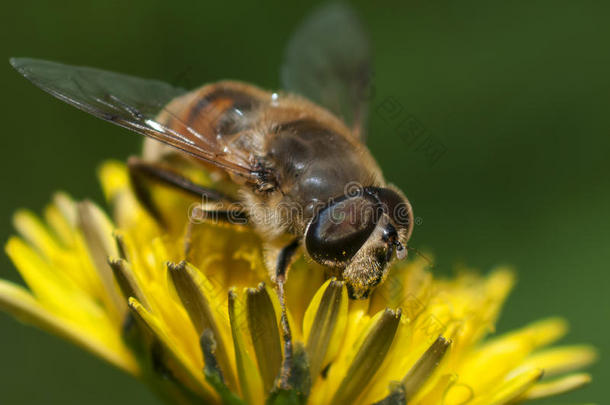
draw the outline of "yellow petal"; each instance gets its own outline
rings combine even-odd
[[[441,404],[446,405],[455,404],[455,401],[452,403],[448,397],[449,390],[456,382],[458,377],[453,374],[444,374],[425,385],[421,391],[416,396],[411,403],[418,404]]]
[[[460,381],[459,376],[453,375],[448,378],[448,385],[441,395],[441,404],[446,405],[470,405],[475,395],[473,387],[466,383]],[[437,402],[431,402],[435,404]]]
[[[125,299],[127,300],[131,297],[136,298],[145,308],[149,310],[151,309],[147,299],[136,280],[130,264],[125,260],[121,258],[114,258],[110,257],[108,261],[110,266],[113,271],[114,276],[122,292]]]
[[[356,301],[349,301],[349,310],[346,330],[344,334],[344,339],[340,347],[339,352],[329,367],[326,379],[318,379],[317,384],[312,391],[310,395],[310,402],[314,404],[319,404],[328,403],[340,384],[345,373],[356,353],[356,350],[364,339],[365,333],[371,322],[371,318],[367,313],[369,304],[366,300]]]
[[[347,320],[348,301],[347,290],[342,282],[328,280],[317,291],[305,313],[303,324],[303,331],[305,338],[311,376],[313,384],[321,371],[325,366],[331,362],[336,355],[342,342]]]
[[[475,351],[461,364],[457,372],[460,376],[461,381],[476,386],[478,390],[486,391],[496,385],[497,381],[512,370],[516,369],[531,352],[541,346],[552,342],[565,334],[567,326],[564,320],[557,318],[550,318],[533,323],[519,330],[496,338],[491,340]]]
[[[401,316],[400,322],[392,344],[384,361],[380,367],[375,379],[369,384],[364,395],[360,398],[363,402],[368,403],[376,402],[388,394],[388,382],[392,382],[392,384],[399,384],[407,372],[425,352],[429,345],[426,341],[418,342],[413,342],[413,328],[410,321]]]
[[[246,344],[244,336],[247,336],[247,320],[245,306],[243,300],[238,298],[237,294],[233,289],[229,293],[229,313],[235,350],[235,357],[240,383],[242,398],[249,404],[264,404],[263,386],[261,377],[250,348]]]
[[[525,392],[523,396],[518,399],[522,400],[532,400],[557,395],[583,387],[591,382],[591,375],[582,373],[580,374],[574,374],[570,375],[550,381],[539,382]]]
[[[282,349],[278,325],[277,316],[270,297],[262,282],[256,289],[248,288],[246,294],[246,312],[249,335],[251,339],[264,387],[265,392],[270,392],[279,373],[282,361]]]
[[[121,191],[128,185],[129,181],[125,164],[117,161],[108,161],[101,165],[98,170],[98,176],[100,180],[103,192],[107,199],[111,201],[115,197],[117,193]]]
[[[22,321],[33,325],[74,343],[79,346],[130,374],[139,375],[140,371],[135,360],[125,347],[115,345],[108,341],[99,341],[96,336],[88,334],[77,324],[72,324],[57,317],[40,305],[28,291],[21,287],[0,279],[0,307]],[[98,324],[98,328],[103,328],[105,324]],[[114,334],[113,330],[109,332],[110,336]],[[112,346],[117,346],[114,351]]]
[[[56,240],[51,236],[46,228],[34,214],[28,211],[22,210],[14,214],[13,223],[18,232],[36,249],[46,257],[53,257],[59,249],[59,246]]]
[[[342,377],[341,382],[331,401],[332,404],[351,404],[363,392],[368,384],[377,372],[379,367],[383,362],[392,343],[398,327],[400,319],[400,312],[387,309],[379,313],[372,319],[369,327],[363,337],[361,344],[357,346],[356,352],[344,376]]]
[[[402,381],[406,395],[407,401],[414,397],[430,377],[433,372],[437,369],[452,341],[447,340],[441,336],[436,340],[405,376]]]
[[[523,365],[525,367],[535,367],[544,369],[545,373],[545,377],[551,377],[560,374],[565,373],[583,368],[594,362],[597,358],[597,351],[593,348],[589,346],[565,346],[545,350],[536,353],[528,358]]]
[[[49,204],[45,209],[44,216],[45,220],[53,232],[57,237],[64,247],[69,247],[74,246],[75,231],[72,222],[71,224],[62,211],[58,206],[57,203]],[[70,198],[64,195],[62,197],[56,196],[56,200],[63,198]]]
[[[533,369],[531,370],[525,371],[511,378],[503,384],[490,395],[486,395],[475,400],[472,405],[499,405],[506,404],[519,397],[536,383],[543,376],[543,370],[539,369]]]
[[[213,289],[209,283],[199,271],[191,265],[185,262],[178,264],[174,264],[168,263],[169,274],[181,302],[188,314],[198,335],[201,336],[205,330],[209,330],[215,342],[215,355],[220,365],[226,383],[229,388],[236,389],[237,385],[234,376],[234,371],[231,363],[229,359],[229,353],[227,349],[226,338],[220,330],[219,323],[211,306],[206,293],[213,291]]]
[[[554,317],[541,320],[533,323],[520,330],[507,335],[508,338],[522,337],[528,339],[533,349],[535,349],[552,343],[565,335],[568,329],[568,323],[562,318]]]
[[[181,381],[185,381],[191,389],[200,394],[205,400],[210,402],[216,400],[216,394],[207,383],[204,379],[203,368],[199,369],[197,365],[203,363],[202,358],[197,362],[193,359],[186,356],[184,352],[180,350],[180,346],[176,344],[176,340],[172,337],[155,316],[144,308],[135,298],[129,298],[129,307],[136,318],[155,338],[164,347],[164,353],[168,354],[173,361],[168,367],[175,366],[172,370]]]
[[[60,211],[62,216],[70,227],[73,229],[77,226],[77,216],[76,205],[73,199],[67,194],[63,192],[56,192],[53,197],[53,205]]]
[[[438,370],[438,367],[449,347],[451,342],[440,336],[418,360],[399,383],[392,381],[389,385],[389,392],[382,401],[387,401],[393,404],[393,399],[401,399],[405,404],[413,399],[430,379],[431,375]],[[368,393],[364,403],[376,403],[381,400],[381,395]],[[391,355],[387,357],[388,363],[383,365],[389,368],[393,367],[392,360],[394,360]]]
[[[314,263],[307,261],[302,258],[298,258],[290,267],[286,284],[287,309],[294,316],[295,320],[303,320],[305,312],[309,306],[313,297],[319,290],[320,286],[324,284],[326,280],[324,268]],[[296,323],[291,323],[292,331],[295,337],[305,336],[302,328],[301,321]]]
[[[114,226],[101,209],[91,202],[85,201],[77,205],[79,226],[83,234],[91,260],[104,287],[102,297],[109,312],[114,315],[119,323],[122,320],[127,309],[126,304],[120,293],[115,281],[113,273],[107,261],[109,257],[117,257],[118,253],[115,240],[112,236]]]
[[[16,237],[11,237],[7,243],[5,249],[11,260],[33,293],[42,305],[73,319],[85,318],[89,316],[104,316],[100,307],[94,302],[95,298],[89,296],[61,271],[54,268],[22,240]]]

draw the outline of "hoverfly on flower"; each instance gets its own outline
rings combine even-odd
[[[321,7],[299,27],[288,45],[282,75],[285,92],[274,92],[236,81],[222,81],[189,91],[164,83],[99,70],[25,58],[11,59],[12,66],[36,85],[60,99],[98,117],[146,136],[143,154],[126,162],[105,162],[99,173],[104,194],[113,211],[111,219],[92,202],[77,202],[60,192],[46,209],[44,221],[23,210],[14,217],[20,237],[11,237],[5,249],[30,289],[0,279],[0,307],[29,322],[72,341],[146,383],[168,402],[178,404],[294,404],[475,405],[516,403],[564,392],[589,383],[589,374],[573,372],[595,360],[595,351],[586,345],[543,349],[565,333],[565,322],[554,317],[491,340],[486,340],[515,278],[510,270],[499,269],[484,277],[468,273],[451,280],[433,278],[422,259],[403,261],[414,225],[411,204],[400,190],[388,183],[364,143],[370,67],[369,41],[351,8],[335,3]],[[553,379],[542,380],[543,371]]]
[[[281,281],[294,254],[299,250],[346,282],[352,298],[366,298],[375,286],[382,282],[394,257],[405,258],[413,224],[411,205],[402,192],[386,181],[378,165],[364,144],[367,100],[370,83],[370,56],[368,39],[356,17],[346,8],[335,8],[300,27],[288,45],[282,76],[286,92],[270,92],[246,83],[225,81],[209,84],[189,92],[155,80],[147,80],[101,70],[32,59],[11,59],[12,65],[31,82],[59,99],[102,119],[124,127],[171,147],[160,152],[158,145],[150,145],[143,157],[130,159],[130,174],[141,202],[162,222],[146,191],[145,180],[156,180],[204,198],[209,203],[202,206],[198,214],[224,220],[240,219],[252,226],[266,241],[267,261],[272,280]],[[203,165],[239,186],[229,195],[197,185],[172,170],[176,155]]]

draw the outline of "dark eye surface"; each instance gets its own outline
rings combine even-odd
[[[375,204],[366,197],[359,196],[345,199],[332,203],[321,211],[313,220],[308,229],[305,242],[307,250],[313,259],[323,264],[333,263],[338,264],[351,259],[364,243],[374,229],[378,215]]]
[[[412,224],[412,212],[411,207],[407,200],[391,189],[371,187],[366,190],[376,196],[379,200],[387,209],[387,213],[394,222],[396,226],[400,227],[409,228]]]

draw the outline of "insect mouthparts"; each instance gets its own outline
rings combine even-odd
[[[396,251],[396,255],[398,259],[398,260],[402,260],[406,258],[407,254],[407,249],[398,241],[395,242]]]

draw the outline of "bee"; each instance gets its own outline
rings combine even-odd
[[[265,240],[266,261],[272,280],[283,290],[287,269],[298,251],[345,281],[351,299],[364,299],[383,281],[394,258],[405,259],[413,225],[411,204],[401,191],[386,181],[379,166],[365,145],[366,110],[371,79],[370,48],[364,29],[352,10],[341,4],[332,4],[317,11],[302,23],[288,44],[281,74],[285,92],[270,92],[252,85],[235,81],[220,81],[189,91],[155,80],[148,80],[86,67],[79,67],[28,58],[14,58],[10,61],[16,70],[38,87],[63,101],[102,119],[147,136],[142,157],[129,158],[128,167],[136,196],[156,219],[163,221],[151,198],[146,182],[152,179],[206,199],[200,207],[205,216],[252,226]],[[171,164],[176,155],[219,174],[237,187],[233,195],[200,186],[180,174]]]

